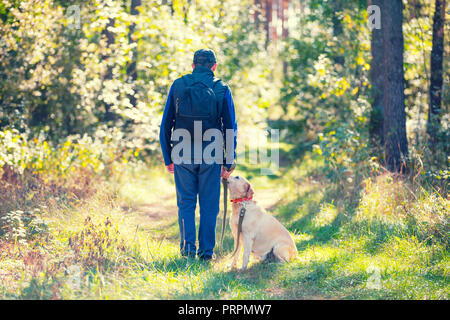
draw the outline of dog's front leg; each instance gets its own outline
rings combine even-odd
[[[251,251],[253,244],[253,239],[247,236],[248,237],[243,236],[244,253],[243,256],[243,264],[241,270],[246,270],[248,264]]]

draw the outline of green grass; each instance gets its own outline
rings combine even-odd
[[[206,265],[197,260],[181,258],[178,251],[179,236],[173,178],[160,168],[134,167],[125,170],[113,181],[103,182],[95,195],[87,199],[74,202],[60,200],[45,210],[42,217],[48,224],[48,230],[40,236],[29,239],[24,243],[1,241],[0,272],[0,297],[8,299],[26,298],[31,299],[225,299],[449,299],[449,270],[448,237],[449,202],[440,195],[423,192],[410,197],[403,184],[383,178],[366,183],[356,207],[344,196],[345,192],[334,187],[321,173],[323,160],[307,154],[302,161],[288,168],[282,168],[273,176],[261,176],[243,166],[236,174],[249,177],[255,190],[255,199],[279,219],[292,233],[299,251],[299,260],[288,264],[260,263],[251,260],[248,270],[244,272],[228,269],[233,242],[228,226],[224,243],[225,255],[218,253],[213,265]],[[222,212],[218,218],[217,236],[219,240]]]

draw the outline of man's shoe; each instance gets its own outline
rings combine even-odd
[[[201,255],[203,256],[199,256],[199,260],[203,262],[211,262],[212,258],[212,256],[206,255]]]
[[[194,252],[190,252],[184,251],[186,252],[181,252],[182,257],[193,258],[197,257],[196,256],[196,253]]]

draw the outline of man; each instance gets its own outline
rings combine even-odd
[[[214,52],[208,49],[202,49],[195,52],[192,66],[193,72],[174,81],[170,89],[163,115],[160,131],[160,142],[165,164],[169,172],[174,174],[177,195],[178,217],[180,232],[180,251],[183,256],[193,257],[197,254],[200,260],[208,261],[212,259],[215,240],[216,219],[219,212],[220,190],[220,177],[227,179],[234,168],[237,127],[234,105],[230,89],[221,80],[214,77],[214,72],[217,67],[216,58]],[[203,152],[207,144],[203,136],[207,129],[220,129],[222,136],[229,132],[233,134],[232,139],[223,138],[220,152],[222,153],[221,161],[205,161]],[[189,133],[192,150],[184,149],[181,158],[174,159],[176,130],[182,135]],[[197,194],[199,199],[200,213],[199,236],[199,245],[197,251],[196,242],[195,213],[197,201]],[[232,156],[222,157],[225,150],[227,155]],[[213,158],[218,159],[216,153]],[[200,140],[197,133],[201,135]]]

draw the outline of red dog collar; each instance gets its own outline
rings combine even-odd
[[[253,196],[251,196],[247,198],[243,198],[231,199],[229,200],[233,203],[238,203],[240,202],[252,200]]]

